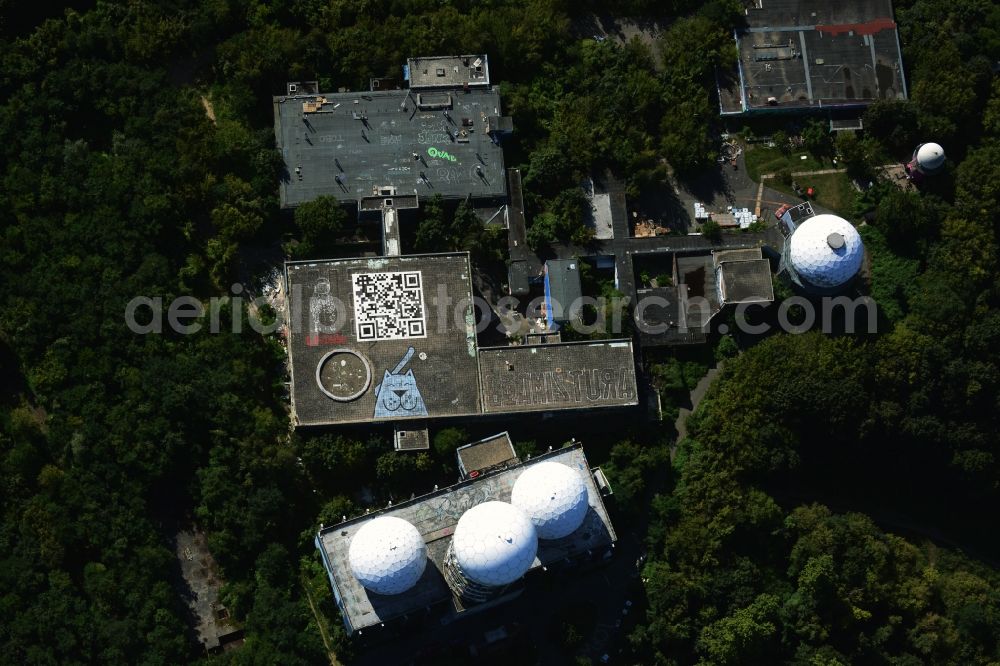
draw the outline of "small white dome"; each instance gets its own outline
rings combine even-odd
[[[459,520],[453,536],[452,549],[462,572],[469,578],[482,585],[501,586],[514,582],[523,576],[533,563],[537,549],[537,535],[533,524],[522,510],[504,502],[490,501],[475,506],[464,513]]]
[[[546,461],[527,467],[514,484],[511,496],[511,503],[525,512],[534,525],[539,539],[557,539],[567,536],[578,528],[584,520],[589,506],[587,488],[579,472],[561,463]]]
[[[808,282],[819,287],[834,288],[846,283],[856,275],[862,264],[864,252],[862,241],[854,225],[836,215],[820,214],[807,220],[796,228],[791,237],[789,256],[795,271]]]
[[[380,516],[361,526],[350,542],[348,556],[350,566],[354,575],[365,588],[378,594],[391,595],[402,593],[415,585],[422,575],[426,565],[427,555],[425,542],[415,527],[404,519],[391,516]]]
[[[941,167],[945,161],[945,155],[942,146],[936,143],[925,143],[918,147],[916,153],[916,159],[918,166],[922,171],[931,172],[935,171]]]

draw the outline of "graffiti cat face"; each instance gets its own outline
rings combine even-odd
[[[376,407],[376,415],[395,416],[426,415],[426,411],[412,371],[400,374],[391,374],[387,370],[384,374]]]

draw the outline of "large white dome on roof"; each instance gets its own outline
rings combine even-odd
[[[537,552],[537,537],[535,528],[529,518],[522,510],[506,502],[490,501],[475,506],[464,513],[459,520],[453,536],[452,549],[462,573],[470,579],[482,585],[493,586],[503,586],[518,580],[530,567]]]
[[[365,588],[378,594],[389,595],[402,593],[415,585],[422,575],[426,565],[427,555],[425,542],[415,527],[404,519],[391,516],[381,516],[370,521],[361,527],[350,542],[348,556],[350,566],[354,575]]]
[[[818,287],[833,288],[845,284],[856,275],[862,264],[864,252],[862,240],[854,226],[849,222],[835,215],[821,214],[808,219],[796,228],[790,239],[789,257],[795,270],[801,278]]]
[[[589,507],[587,488],[579,472],[561,463],[546,461],[527,467],[514,484],[511,496],[511,503],[525,512],[534,525],[539,539],[556,539],[564,537],[576,530],[582,523]]]
[[[917,165],[922,171],[931,172],[938,170],[945,163],[945,155],[942,146],[936,143],[925,143],[917,147],[916,156]]]

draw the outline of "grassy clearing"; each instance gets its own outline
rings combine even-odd
[[[310,609],[322,641],[326,650],[330,666],[342,666],[333,648],[329,620],[317,607],[317,600],[330,593],[325,574],[316,562],[311,561],[303,569],[301,580],[307,603]],[[307,573],[314,574],[310,577]]]
[[[878,305],[879,311],[894,323],[903,318],[907,312],[909,302],[918,294],[917,279],[920,272],[920,265],[917,259],[897,255],[892,252],[881,233],[869,224],[858,229],[871,256],[870,294]]]
[[[776,148],[770,148],[758,145],[756,146],[747,146],[745,156],[747,173],[754,180],[758,182],[761,174],[772,174],[786,168],[793,172],[819,170],[834,167],[830,160],[820,160],[805,151],[795,151],[786,155]]]
[[[816,192],[812,200],[818,205],[833,211],[845,217],[849,217],[853,211],[857,193],[851,184],[850,180],[845,173],[836,173],[814,176],[804,176],[796,178],[797,183],[804,189],[812,186]],[[768,179],[766,186],[791,195],[796,195],[791,187],[780,182],[776,179]]]
[[[831,173],[820,176],[802,176],[795,179],[803,190],[809,187],[816,189],[816,194],[811,200],[824,208],[828,208],[843,217],[849,217],[854,208],[854,203],[857,193],[846,173]],[[775,177],[767,181],[767,186],[786,194],[795,195],[795,191],[789,186],[779,182]]]

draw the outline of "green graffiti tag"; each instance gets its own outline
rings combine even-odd
[[[456,162],[458,158],[454,156],[445,151],[439,149],[435,147],[429,147],[427,150],[428,155],[433,158],[439,158],[446,159],[452,162]]]

